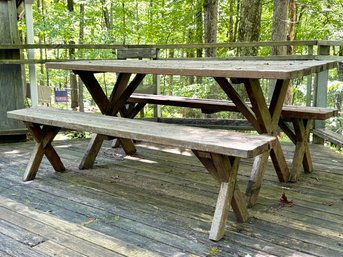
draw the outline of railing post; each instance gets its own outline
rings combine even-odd
[[[32,5],[34,1],[32,0],[25,0],[25,15],[26,21],[27,39],[27,43],[30,44],[34,44],[34,37],[33,20],[33,16]],[[36,69],[35,64],[31,63],[33,64],[29,64],[29,71],[30,85],[31,99],[31,103],[33,107],[38,106],[38,95],[37,82]],[[34,60],[35,59],[35,55],[34,53],[35,49],[28,49],[28,59]]]
[[[327,107],[327,100],[328,78],[328,70],[317,73],[317,78],[315,84],[315,93],[314,106],[321,107]],[[321,55],[330,55],[330,46],[326,45],[320,45],[319,43],[318,48],[318,56]],[[318,144],[323,144],[325,140],[321,138],[314,135],[313,138],[313,143]],[[315,123],[314,127],[317,128],[325,128],[325,121],[315,121]]]
[[[306,106],[311,106],[312,94],[312,86],[313,82],[312,78],[312,74],[311,74],[307,76],[307,89],[306,93],[307,91],[306,102]],[[313,45],[309,45],[308,48],[308,55],[313,56]]]

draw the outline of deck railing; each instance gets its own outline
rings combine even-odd
[[[244,59],[249,60],[264,59],[269,60],[273,59],[280,60],[286,59],[309,60],[335,60],[339,62],[343,62],[343,41],[331,41],[310,40],[306,41],[289,41],[271,42],[267,41],[261,42],[239,42],[223,43],[201,44],[172,44],[167,45],[159,44],[133,45],[105,44],[9,44],[0,44],[0,50],[9,49],[18,49],[22,50],[21,60],[7,59],[0,59],[0,64],[42,64],[52,61],[65,61],[71,58],[78,59],[84,59],[85,52],[90,53],[95,51],[107,52],[99,56],[89,57],[85,59],[117,59],[116,51],[126,49],[141,49],[154,48],[158,50],[158,58],[161,59],[179,58],[177,59],[190,58],[197,58],[214,59],[214,58],[203,57],[205,48],[213,48],[217,49],[217,56],[215,59]],[[312,104],[318,106],[326,106],[326,93],[327,89],[322,85],[326,83],[327,75],[325,72],[316,78],[309,77],[307,80],[308,85],[307,90],[309,92],[313,91],[311,86],[314,86],[314,98],[311,99],[311,93],[307,97],[307,105]],[[272,47],[285,47],[292,48],[292,55],[272,56],[270,54]],[[250,48],[253,47],[258,48],[258,56],[240,56],[240,50],[243,48]],[[37,57],[33,60],[26,57],[25,53],[29,49],[35,49]],[[69,51],[74,52],[71,57]],[[321,87],[317,87],[318,83],[320,83]]]
[[[157,44],[135,45],[105,44],[0,44],[0,50],[21,49],[21,59],[0,59],[0,64],[21,64],[26,67],[33,64],[38,65],[41,72],[46,72],[42,64],[52,61],[64,61],[72,59],[116,59],[118,51],[125,50],[129,52],[134,49],[151,49],[153,48],[157,50],[159,59],[175,59],[194,58],[215,59],[230,60],[234,59],[255,60],[269,60],[273,59],[278,60],[335,60],[343,63],[343,41],[334,41],[308,40],[308,41],[252,42],[219,43],[205,44]],[[307,95],[306,104],[316,106],[327,106],[327,94],[328,72],[324,71],[313,77],[308,75],[307,80]],[[275,47],[287,47],[293,55],[274,56],[270,55],[271,49]],[[241,48],[250,48],[252,47],[257,48],[258,52],[257,56],[240,56]],[[204,57],[205,48],[215,48],[218,57]],[[36,58],[33,60],[26,57],[29,49],[35,49]],[[343,64],[339,66],[338,72],[341,80],[343,76]],[[317,124],[317,126],[323,126],[323,124]]]

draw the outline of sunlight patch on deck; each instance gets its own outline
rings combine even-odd
[[[131,156],[129,155],[125,157],[125,159],[137,161],[145,163],[153,164],[157,164],[158,162],[142,158],[134,156]]]
[[[22,153],[18,150],[13,150],[9,151],[5,151],[4,154],[17,154]]]
[[[159,147],[155,145],[140,143],[139,142],[138,146],[141,146],[150,150],[156,150],[170,153],[179,154],[186,156],[192,156],[192,155],[191,151],[187,149],[183,149],[176,147],[172,147],[162,146],[162,145]]]

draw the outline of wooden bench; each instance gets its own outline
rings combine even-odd
[[[315,129],[311,132],[315,135],[320,137],[334,145],[338,150],[343,147],[343,135],[336,132],[332,131],[328,129]]]
[[[300,175],[301,165],[303,165],[304,172],[309,173],[313,171],[313,168],[310,151],[308,145],[310,132],[314,120],[325,120],[331,117],[338,115],[338,110],[327,108],[284,105],[282,109],[281,118],[279,122],[279,126],[296,146],[290,173],[289,181],[297,181]],[[154,104],[175,106],[201,109],[203,113],[214,113],[224,111],[237,112],[238,110],[234,103],[230,101],[211,99],[199,99],[175,96],[154,95],[146,94],[132,94],[128,101],[129,105],[128,110],[128,117],[134,118],[140,110],[147,104]]]
[[[191,149],[195,155],[210,173],[220,184],[220,189],[214,215],[209,237],[212,240],[219,240],[223,237],[229,209],[231,205],[238,221],[247,222],[248,216],[245,200],[239,189],[237,181],[237,175],[240,158],[251,158],[270,150],[276,142],[276,138],[271,136],[246,134],[224,130],[215,130],[177,125],[173,124],[167,124],[109,116],[54,109],[45,107],[22,109],[8,112],[8,117],[23,121],[30,131],[36,142],[34,149],[23,178],[25,181],[34,179],[44,155],[46,156],[56,171],[63,172],[65,168],[57,153],[51,143],[61,128],[92,132],[105,137],[116,137],[120,139],[131,139]]]

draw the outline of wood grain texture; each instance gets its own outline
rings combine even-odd
[[[0,133],[4,135],[11,135],[13,131],[21,132],[20,135],[25,135],[23,123],[21,124],[14,120],[7,119],[6,112],[9,110],[19,109],[24,107],[24,99],[22,73],[21,65],[17,64],[10,65],[2,64],[0,66],[0,117]],[[19,43],[20,39],[17,26],[17,10],[15,1],[0,1],[0,44],[8,44]],[[19,49],[5,49],[0,49],[0,59],[20,59],[20,53]]]
[[[222,77],[248,78],[283,79],[290,79],[297,78],[336,67],[336,61],[298,61],[294,60],[290,61],[216,61],[162,60],[103,60],[99,61],[82,61],[60,62],[52,62],[46,64],[47,68],[63,69],[70,70],[80,71],[84,70],[98,72],[108,72],[131,73],[150,74],[173,75],[199,76]]]
[[[127,156],[119,149],[112,149],[109,141],[105,143],[98,157],[101,164],[90,170],[78,171],[78,162],[87,146],[88,140],[59,140],[54,142],[69,171],[65,174],[51,173],[50,164],[43,159],[40,178],[33,183],[20,183],[21,171],[25,166],[33,146],[32,142],[9,144],[0,144],[0,189],[2,197],[21,204],[32,210],[39,212],[38,216],[28,215],[23,216],[15,214],[15,204],[5,207],[14,211],[1,215],[0,220],[11,220],[22,228],[33,233],[39,233],[53,243],[40,248],[40,244],[34,248],[42,254],[58,254],[61,249],[66,248],[90,256],[105,256],[107,252],[102,243],[93,239],[96,231],[106,235],[111,239],[129,243],[162,256],[207,256],[211,249],[218,248],[219,252],[215,257],[254,256],[341,256],[343,252],[341,245],[343,217],[341,196],[343,192],[341,188],[343,159],[341,154],[321,145],[310,145],[315,169],[311,175],[303,176],[298,183],[280,184],[276,179],[269,161],[258,203],[249,211],[251,218],[249,223],[237,223],[230,212],[225,239],[215,243],[208,240],[208,232],[218,190],[218,184],[209,177],[199,161],[185,149],[141,143],[137,145],[138,153],[135,157]],[[58,226],[43,225],[40,212],[78,226],[91,218],[97,218],[94,222],[83,225],[91,231],[87,237],[81,237],[72,230],[64,234]],[[238,184],[245,185],[249,177],[252,160],[242,158],[238,178]],[[289,165],[293,156],[294,145],[288,142],[281,142]],[[296,204],[292,207],[281,207],[278,202],[282,191]],[[98,247],[87,253],[90,245]],[[0,206],[4,206],[6,201],[0,201]]]
[[[239,111],[235,104],[231,101],[227,100],[209,99],[202,99],[185,97],[177,96],[155,95],[147,94],[140,94],[134,93],[130,97],[127,102],[134,103],[148,104],[146,103],[165,105],[185,107],[202,109],[202,111],[207,113],[224,111],[228,111],[237,112]],[[299,118],[320,120],[324,120],[333,117],[338,116],[338,109],[319,107],[296,106],[292,105],[283,105],[281,115],[282,119],[286,120],[290,120],[292,118]]]
[[[129,119],[86,113],[82,113],[51,108],[44,107],[24,109],[8,112],[8,117],[28,122],[50,125],[54,123],[54,126],[77,130],[93,132],[98,134],[145,141],[155,143],[160,143],[175,146],[180,146],[191,149],[216,153],[246,158],[253,157],[271,148],[275,141],[275,137],[260,135],[252,135],[224,130],[215,130],[182,126],[178,125],[155,123],[145,121]]]

